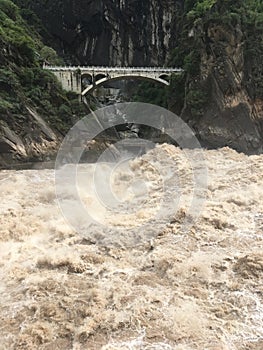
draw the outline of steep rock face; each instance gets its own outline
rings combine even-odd
[[[156,0],[77,0],[62,0],[55,1],[49,0],[44,3],[40,1],[31,2],[31,7],[41,19],[55,41],[57,49],[70,63],[104,65],[131,65],[135,66],[164,64],[177,36],[173,28],[174,18],[183,1]]]
[[[83,105],[79,103],[78,96],[71,93],[67,94],[58,83],[53,75],[42,68],[43,62],[47,56],[53,57],[54,63],[60,61],[53,49],[44,45],[39,34],[35,31],[36,25],[30,27],[21,15],[26,14],[27,8],[21,9],[10,0],[0,0],[0,168],[9,166],[15,163],[31,161],[42,161],[55,155],[62,138],[72,124],[76,113],[80,118],[84,109]],[[25,0],[23,5],[27,6]],[[36,21],[40,22],[35,16]]]
[[[245,4],[241,1],[214,1],[215,5],[196,21],[189,21],[188,13],[195,9],[196,1],[169,0],[48,0],[44,2],[39,0],[28,0],[27,4],[41,19],[52,39],[52,44],[65,59],[68,64],[99,65],[121,65],[138,66],[167,64],[175,47],[180,52],[179,59],[174,65],[183,66],[191,55],[185,56],[197,49],[200,59],[195,64],[201,72],[196,76],[186,74],[186,82],[181,81],[181,95],[176,89],[172,92],[171,99],[176,101],[178,95],[180,100],[173,104],[179,106],[175,112],[190,124],[205,146],[214,147],[229,146],[247,153],[261,153],[263,145],[263,97],[259,87],[263,85],[262,63],[263,55],[262,33],[251,20],[249,38],[240,14],[237,9]],[[224,23],[223,17],[232,14],[240,19],[236,20],[227,20],[228,24]],[[202,103],[197,101],[199,92],[207,96]],[[192,94],[193,106],[187,94],[197,90],[197,95]],[[217,11],[218,17],[215,21],[208,16]],[[255,36],[259,38],[256,44],[251,38]],[[196,104],[199,110],[195,114]],[[243,8],[246,17],[246,7]],[[188,31],[186,37],[183,31]]]
[[[208,97],[204,112],[200,118],[193,118],[188,107],[184,109],[182,115],[194,128],[204,144],[214,147],[230,146],[239,151],[250,153],[261,153],[263,149],[263,104],[261,99],[252,97],[256,90],[252,88],[249,90],[246,85],[250,78],[244,74],[251,68],[251,61],[245,59],[244,50],[244,34],[239,24],[229,30],[219,25],[211,24],[206,28],[197,28],[203,31],[201,57],[201,87],[207,92]]]
[[[17,115],[15,119],[10,115],[12,122],[7,123],[4,119],[0,120],[0,166],[7,167],[17,163],[39,160],[37,161],[49,160],[50,158],[55,156],[57,149],[61,141],[61,136],[55,134],[45,121],[34,109],[27,107],[27,115]]]
[[[69,63],[104,65],[128,65],[132,66],[155,65],[162,65],[166,63],[174,47],[178,46],[178,39],[182,34],[184,23],[182,19],[189,2],[182,1],[156,0],[98,0],[94,1],[76,0],[53,1],[49,0],[44,5],[39,1],[31,2],[32,7],[42,20],[49,32],[55,39],[57,47],[67,58]],[[206,145],[213,147],[229,145],[238,150],[250,153],[257,152],[262,152],[262,99],[255,95],[255,85],[251,70],[260,65],[251,62],[251,56],[247,58],[244,49],[244,33],[240,23],[229,27],[211,22],[207,25],[205,20],[193,30],[189,27],[189,36],[193,36],[193,40],[200,40],[201,66],[201,73],[198,78],[200,87],[208,96],[201,115],[197,116],[193,113],[186,98],[183,110],[178,112],[195,130],[201,141]],[[194,79],[186,84],[195,85]],[[259,82],[262,77],[262,73],[259,69]],[[216,10],[220,12],[220,1]]]

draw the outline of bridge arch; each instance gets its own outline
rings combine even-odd
[[[89,86],[93,83],[93,79],[92,75],[88,73],[85,73],[81,75],[81,80],[82,86],[86,87]]]
[[[109,77],[105,75],[105,76],[95,82],[91,85],[85,88],[82,92],[82,96],[92,92],[97,88],[101,86],[106,82],[122,80],[126,79],[135,80],[147,80],[152,82],[156,82],[167,86],[169,83],[168,81],[164,79],[164,76],[168,78],[169,78],[169,76],[163,75],[159,77],[152,77],[145,75],[137,75],[139,76],[133,75],[132,75],[125,74],[114,77]]]
[[[169,75],[167,74],[163,74],[159,76],[160,79],[165,80],[169,80]]]
[[[94,82],[97,82],[105,78],[107,78],[107,74],[99,73],[100,74],[96,74],[94,77]]]

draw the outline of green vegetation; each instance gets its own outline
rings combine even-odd
[[[0,108],[1,118],[7,122],[16,122],[16,115],[26,114],[26,106],[33,106],[40,114],[44,116],[51,126],[63,133],[71,126],[73,114],[84,113],[83,106],[78,103],[78,97],[74,94],[65,92],[51,73],[43,70],[42,65],[44,61],[54,64],[58,64],[62,63],[53,49],[44,45],[41,40],[40,36],[25,22],[21,15],[19,8],[11,0],[0,0]]]
[[[190,0],[186,1],[186,9],[189,8],[189,13],[187,10],[187,17],[190,18],[200,18],[206,14],[212,7],[212,6],[216,4],[217,0],[207,0],[189,1]]]
[[[184,68],[184,72],[180,75],[174,75],[168,88],[154,83],[145,82],[140,85],[136,92],[134,100],[157,104],[169,108],[179,115],[184,109],[191,113],[192,117],[198,119],[203,115],[206,106],[211,97],[210,83],[203,71],[204,65],[202,59],[206,55],[211,59],[213,67],[225,66],[225,49],[229,42],[228,34],[241,35],[241,42],[244,54],[243,85],[252,100],[263,99],[263,35],[263,0],[185,0],[183,6],[178,8],[173,19],[178,29],[177,33],[176,44],[170,55],[167,66]],[[0,0],[0,110],[2,119],[15,121],[16,116],[26,113],[26,105],[35,107],[49,122],[54,127],[65,132],[71,123],[72,114],[80,115],[85,112],[74,94],[63,91],[52,74],[42,70],[42,64],[45,60],[52,64],[63,64],[54,49],[43,44],[41,36],[45,31],[41,22],[31,9],[32,0]],[[216,39],[209,34],[216,29],[225,34]]]
[[[180,67],[184,69],[184,73],[179,77],[174,77],[170,87],[163,89],[152,85],[142,84],[138,90],[135,99],[141,101],[152,103],[160,104],[165,107],[168,107],[178,114],[182,113],[183,106],[187,108],[194,118],[199,118],[203,114],[205,106],[210,97],[210,90],[209,81],[204,81],[201,71],[201,57],[205,48],[212,56],[215,64],[224,59],[224,48],[227,43],[228,38],[222,38],[215,42],[211,43],[208,34],[208,30],[214,27],[222,28],[225,33],[232,33],[241,32],[244,52],[244,70],[243,85],[252,99],[263,99],[263,34],[263,0],[185,0],[184,7],[175,14],[178,25],[180,29],[176,47],[172,51],[167,65],[173,67]],[[217,52],[212,52],[214,46]]]
[[[139,86],[133,98],[134,102],[140,102],[151,103],[162,106],[167,108],[168,107],[167,102],[168,102],[167,97],[167,89],[163,87],[165,86],[154,82],[150,82],[146,81],[139,84]]]

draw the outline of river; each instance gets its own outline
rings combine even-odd
[[[184,161],[184,152],[178,148],[164,144],[126,164],[115,173],[112,185],[116,197],[127,210],[132,208],[131,212],[115,212],[99,202],[90,186],[93,165],[82,165],[85,176],[80,192],[82,201],[89,212],[99,207],[96,218],[97,224],[85,225],[86,235],[73,229],[61,213],[55,191],[55,174],[54,169],[0,170],[1,205],[0,230],[0,289],[1,293],[0,316],[1,349],[101,349],[105,350],[142,349],[184,350],[197,349],[218,349],[259,350],[263,348],[263,309],[262,298],[263,256],[262,252],[263,234],[263,156],[246,156],[228,148],[213,150],[204,150],[208,173],[208,181],[205,193],[205,204],[188,230],[182,230],[182,226],[189,214],[188,198],[191,194],[192,170],[190,164]],[[156,209],[168,192],[173,197],[181,196],[174,212],[169,214],[160,227],[156,221]],[[163,189],[159,168],[172,169],[174,181],[171,189]],[[132,237],[144,238],[127,245],[121,239],[132,228]],[[155,170],[149,166],[149,159],[155,159]],[[67,190],[65,200],[71,202],[71,192]],[[104,169],[111,166],[103,164]]]

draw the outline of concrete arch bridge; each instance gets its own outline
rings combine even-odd
[[[109,81],[125,79],[137,79],[154,81],[166,85],[170,85],[169,81],[172,74],[180,74],[183,70],[179,68],[147,67],[112,67],[86,66],[88,67],[73,66],[65,67],[44,65],[43,68],[52,72],[62,84],[63,89],[75,92],[83,96],[91,92],[98,87]]]

